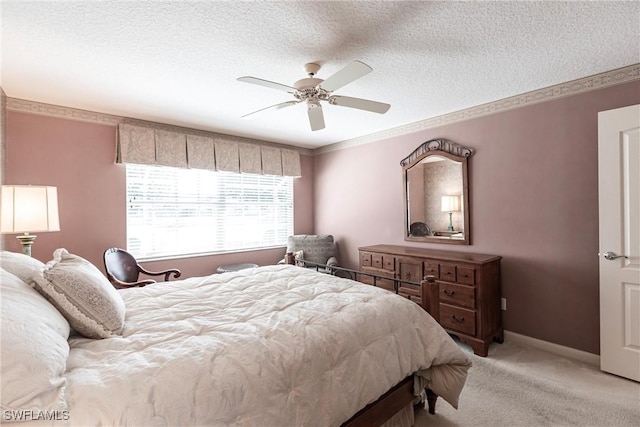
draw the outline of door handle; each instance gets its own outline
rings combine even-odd
[[[623,258],[628,259],[628,256],[622,255],[617,255],[616,253],[609,251],[604,253],[604,258],[608,260],[614,260],[619,258]]]

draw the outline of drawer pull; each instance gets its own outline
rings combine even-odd
[[[443,291],[446,295],[451,296],[453,296],[455,292],[451,290],[445,289]]]
[[[458,317],[455,315],[453,315],[451,316],[453,320],[457,322],[462,323],[464,322],[464,317],[462,316],[463,317]]]

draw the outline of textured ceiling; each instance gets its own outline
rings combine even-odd
[[[640,62],[640,1],[449,2],[302,1],[290,2],[188,1],[60,1],[34,2],[1,1],[1,85],[7,96],[69,107],[314,148],[417,122],[425,119]],[[373,72],[335,92],[340,95],[366,98],[391,104],[391,109],[384,115],[324,104],[325,130],[311,132],[303,104],[242,119],[242,115],[292,98],[288,93],[236,81],[237,77],[249,75],[289,85],[305,76],[303,65],[308,62],[322,64],[317,77],[326,78],[356,58],[373,67]]]

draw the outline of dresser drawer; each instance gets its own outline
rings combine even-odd
[[[440,324],[446,329],[463,333],[474,336],[476,332],[475,311],[467,309],[452,306],[447,304],[441,303],[439,307],[440,315]]]
[[[383,257],[383,268],[386,270],[391,271],[395,271],[395,257],[386,255],[384,256]]]
[[[363,269],[363,273],[368,271],[379,276],[384,276],[389,277],[389,279],[381,278],[377,278],[375,281],[375,286],[391,291],[395,292],[393,276],[393,273],[386,273],[378,271],[373,271],[370,269]],[[363,275],[359,275],[359,281],[366,284],[374,285],[374,278],[365,274],[361,274]]]
[[[468,267],[464,267],[458,266],[456,274],[458,283],[473,285],[475,284],[475,269]]]
[[[367,252],[361,252],[360,255],[360,266],[363,267],[371,267],[372,263],[372,254]]]
[[[475,288],[470,286],[466,286],[446,283],[440,282],[439,285],[440,294],[439,299],[442,303],[473,309],[475,309]]]
[[[385,289],[389,291],[395,292],[394,281],[392,280],[386,279],[382,279],[378,278],[376,281],[376,286],[380,288]]]
[[[439,265],[438,263],[426,262],[424,264],[424,272],[423,277],[429,275],[433,276],[437,279],[439,279],[440,274]]]
[[[399,286],[399,293],[409,294],[414,295],[417,297],[421,298],[422,294],[422,289],[421,285],[414,284],[408,283],[400,283]]]
[[[457,281],[456,280],[456,266],[452,265],[442,265],[441,263],[440,268],[440,279],[444,281],[453,282]]]
[[[375,268],[379,268],[382,269],[383,267],[383,255],[379,254],[372,254],[372,264],[371,266]]]

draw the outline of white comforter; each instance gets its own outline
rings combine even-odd
[[[420,371],[431,389],[455,406],[470,364],[469,359],[434,320],[416,304],[384,290],[298,267],[281,265],[189,279],[121,291],[128,310],[122,337],[99,340],[72,337],[67,369],[67,393],[71,425],[149,425],[326,426],[339,425],[412,372]]]

